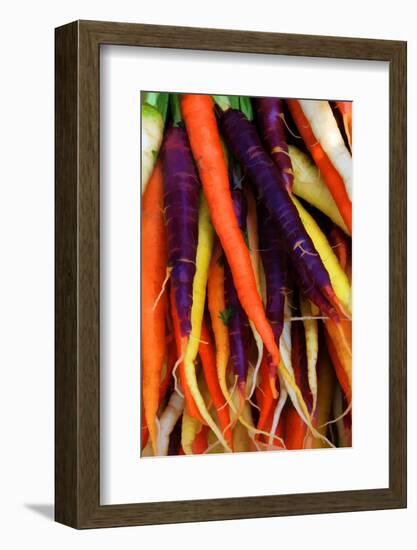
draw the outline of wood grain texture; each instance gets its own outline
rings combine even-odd
[[[398,508],[406,506],[406,48],[405,42],[238,31],[101,22],[78,21],[56,29],[56,520],[76,528],[87,528],[184,522]],[[100,187],[99,178],[100,161],[99,156],[99,51],[102,44],[111,44],[281,55],[389,61],[390,67],[390,400],[389,485],[387,489],[257,497],[101,506],[99,497],[100,477],[100,408],[99,305],[100,301],[99,258],[100,245],[99,224]]]
[[[55,297],[55,516],[56,520],[69,525],[77,525],[78,481],[78,468],[77,451],[79,444],[77,429],[78,416],[77,385],[78,381],[77,364],[78,347],[77,336],[77,244],[78,237],[77,216],[77,187],[78,183],[77,164],[77,150],[78,70],[77,55],[78,25],[74,23],[67,26],[64,32],[56,32],[55,71],[56,84],[55,91]]]

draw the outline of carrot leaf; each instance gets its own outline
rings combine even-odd
[[[224,310],[219,313],[219,317],[225,326],[228,326],[231,318],[233,316],[234,312],[234,308],[233,306],[229,306]]]
[[[156,108],[161,115],[165,122],[166,118],[168,107],[169,95],[168,93],[154,92],[146,92],[143,96],[143,102]]]
[[[239,96],[239,107],[237,107],[241,110],[248,120],[252,121],[253,119],[253,110],[251,100],[249,97],[245,96]]]
[[[239,96],[228,96],[214,95],[213,98],[216,104],[224,111],[230,109],[230,108],[235,109],[239,109]]]
[[[182,121],[182,116],[180,106],[179,98],[178,94],[172,93],[168,95],[170,95],[170,107],[173,119],[173,124],[174,126],[178,126]]]

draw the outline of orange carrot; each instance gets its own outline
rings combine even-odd
[[[160,403],[165,396],[171,381],[172,373],[175,364],[177,359],[177,352],[176,343],[173,338],[167,345],[167,360],[166,371],[160,383],[159,393],[159,397]]]
[[[197,434],[192,445],[192,452],[195,456],[195,454],[203,454],[207,450],[208,444],[207,435],[208,437],[209,428],[207,425],[203,425],[200,430]]]
[[[271,417],[271,425],[274,408],[274,402],[275,400],[271,390],[268,376],[269,372],[268,362],[266,354],[263,354],[260,370],[261,380],[258,392],[260,409],[260,413],[257,425],[257,429],[262,430],[267,430],[268,419]]]
[[[342,270],[346,272],[348,256],[347,242],[345,237],[342,231],[334,224],[333,225],[328,236],[329,242],[335,254],[339,261]]]
[[[351,331],[351,322],[342,321],[340,325],[342,328],[342,333],[336,328],[334,323],[330,321],[325,321],[325,332],[327,348],[340,385],[341,386],[348,403],[351,403],[352,383],[352,372]]]
[[[311,393],[308,387],[307,372],[307,364],[304,332],[301,323],[294,321],[291,325],[291,340],[292,344],[291,351],[291,361],[294,372],[295,379],[302,392],[305,400],[311,411],[312,405],[312,398]],[[286,433],[285,442],[287,449],[292,450],[300,449],[304,448],[305,439],[307,432],[305,424],[301,420],[292,406],[288,406],[286,412]]]
[[[276,431],[276,435],[282,439],[284,441],[286,428],[285,419],[283,415],[281,415]]]
[[[142,338],[142,385],[144,412],[154,453],[157,454],[157,435],[156,416],[159,404],[159,389],[161,372],[166,353],[165,318],[166,298],[164,294],[155,307],[154,306],[165,278],[167,257],[165,228],[163,214],[163,182],[161,165],[159,161],[155,167],[142,198],[142,299],[141,316]]]
[[[315,136],[298,100],[289,99],[287,102],[290,112],[296,125],[318,168],[336,203],[344,221],[350,233],[352,233],[352,205],[347,192],[343,179],[332,163]]]
[[[141,407],[142,411],[141,416],[142,420],[141,429],[141,447],[142,451],[143,451],[147,444],[149,436],[149,431],[146,422],[144,409],[143,400],[142,401],[142,405]]]
[[[253,323],[270,354],[275,365],[278,366],[280,357],[271,327],[266,317],[260,295],[257,289],[249,253],[237,221],[229,188],[229,181],[226,163],[218,131],[212,98],[208,95],[184,94],[181,97],[181,109],[189,138],[194,158],[197,164],[203,189],[209,206],[212,223],[219,238],[232,273],[234,283],[240,302],[248,317]]]
[[[213,403],[216,409],[220,425],[226,441],[231,449],[233,448],[233,437],[230,420],[229,408],[226,404],[225,398],[221,389],[217,375],[214,347],[211,336],[205,321],[203,320],[201,331],[201,341],[199,347],[199,353],[207,386]]]
[[[318,361],[318,398],[316,419],[317,429],[323,436],[327,436],[328,430],[328,422],[331,421],[331,412],[334,399],[334,395],[336,380],[335,371],[331,364],[330,359],[325,347],[322,346]],[[314,439],[311,443],[311,448],[326,448],[329,446],[321,440]]]
[[[181,108],[193,155],[198,168],[201,182],[210,212],[212,223],[219,238],[232,274],[239,300],[248,318],[255,327],[271,357],[272,362],[278,370],[284,382],[296,410],[314,433],[307,407],[293,377],[280,362],[280,355],[271,326],[266,316],[261,297],[257,288],[248,249],[238,223],[230,191],[227,167],[214,112],[214,104],[211,96],[195,94],[182,94],[181,99]],[[270,377],[271,388],[275,398],[278,393],[274,385],[275,377]]]
[[[203,424],[205,423],[196,405],[186,380],[184,362],[181,360],[179,367],[181,387],[184,393],[185,403],[185,407],[188,415],[198,420]],[[171,314],[174,328],[174,330],[178,356],[183,357],[184,353],[185,353],[184,340],[181,335],[180,323],[175,302],[174,289],[171,284],[170,295]]]
[[[226,308],[224,290],[224,263],[222,258],[223,254],[218,241],[214,248],[210,265],[208,283],[207,289],[208,305],[216,347],[216,364],[218,380],[222,391],[225,398],[228,399],[229,395],[226,372],[230,354],[228,330],[226,325],[222,318],[225,313]]]
[[[301,419],[292,405],[288,403],[286,410],[284,410],[285,420],[285,444],[287,449],[292,450],[298,450],[304,448],[304,442],[306,435],[306,426]]]
[[[263,443],[267,446],[267,449],[284,449],[285,431],[285,419],[283,414],[281,414],[275,432],[276,437],[272,445],[270,441],[270,436],[265,435],[261,435],[260,440]],[[274,418],[275,407],[272,407],[269,413],[265,423],[265,431],[270,433],[272,429]]]

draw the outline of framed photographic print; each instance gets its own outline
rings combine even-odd
[[[76,529],[397,508],[406,507],[406,42],[84,21],[76,21],[56,30],[56,520]]]

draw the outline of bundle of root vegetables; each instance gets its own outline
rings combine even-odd
[[[141,443],[142,456],[151,456],[343,447],[351,445],[352,392],[351,279],[352,110],[349,102],[186,94],[148,93],[142,96],[142,200],[141,204],[142,242],[141,364],[142,382]]]

